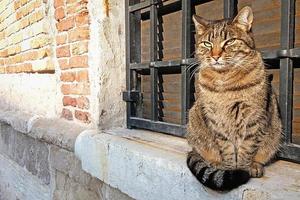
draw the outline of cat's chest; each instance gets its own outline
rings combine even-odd
[[[254,113],[254,109],[255,109],[251,102],[241,99],[235,99],[237,100],[225,101],[219,101],[221,102],[214,101],[210,101],[204,104],[203,107],[204,114],[209,118],[214,120],[215,121],[219,122],[218,125],[224,126],[229,125],[227,126],[231,126],[237,123],[241,123]]]
[[[257,114],[257,110],[254,102],[246,98],[245,99],[242,95],[238,98],[233,96],[229,97],[223,96],[224,97],[219,96],[212,98],[205,99],[202,103],[202,111],[208,126],[211,130],[218,134],[222,134],[227,138],[233,141],[237,139],[237,137],[243,137],[246,131],[247,124],[251,119],[255,118]]]

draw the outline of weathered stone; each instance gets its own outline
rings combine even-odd
[[[243,194],[245,199],[270,199],[278,200],[282,199],[291,200],[299,198],[299,190],[300,166],[294,163],[283,161],[279,161],[266,167],[265,174],[263,178],[252,178],[249,182],[236,189],[223,194],[207,189],[200,184],[187,167],[186,162],[186,151],[182,151],[183,147],[177,148],[178,143],[187,146],[186,141],[182,138],[177,138],[156,133],[155,137],[153,132],[138,130],[126,130],[127,134],[117,133],[113,135],[113,131],[108,134],[104,132],[100,134],[87,131],[78,136],[75,147],[76,155],[81,159],[83,169],[107,184],[127,194],[134,199],[153,200],[161,199],[168,200],[180,200],[184,199],[193,200],[201,199],[206,200],[234,200],[238,200],[243,199]],[[172,142],[169,140],[179,140]]]
[[[54,199],[61,200],[101,200],[101,199],[98,194],[97,191],[90,190],[85,186],[87,185],[82,185],[63,173],[62,173],[58,171],[56,173],[56,187],[54,193]]]
[[[27,133],[31,130],[28,129],[28,125],[31,121],[31,119],[33,116],[29,114],[27,114],[23,112],[7,111],[1,110],[0,115],[0,121],[4,122],[11,125],[15,130],[25,133]]]
[[[81,161],[75,157],[74,153],[68,151],[57,147],[55,146],[51,146],[50,155],[50,162],[52,167],[61,172],[62,172],[67,175],[75,181],[83,185],[87,185],[89,184],[91,180],[91,176],[89,174],[82,170],[81,163]]]
[[[102,189],[102,194],[104,197],[104,199],[111,200],[132,200],[134,199],[125,194],[119,191],[119,190],[107,185],[108,184],[104,184],[103,188]]]
[[[57,189],[59,190],[64,188],[66,182],[66,178],[67,178],[65,174],[59,171],[57,171],[55,172],[56,176],[55,174],[56,189]]]
[[[38,170],[38,177],[43,180],[44,183],[49,184],[50,182],[50,173],[48,157],[49,157],[49,147],[45,145],[41,145],[39,149],[36,151],[40,152],[37,154],[37,158],[36,163]]]
[[[27,149],[25,149],[25,165],[26,169],[32,173],[34,175],[38,174],[37,173],[36,164],[36,153],[34,143],[28,143],[28,145],[29,145]]]
[[[71,167],[74,162],[75,157],[72,153],[72,152],[67,151],[56,146],[52,145],[50,149],[50,160],[51,166],[57,170],[66,174],[68,174],[69,171]]]
[[[246,189],[243,191],[242,200],[268,200],[272,199],[269,193],[268,195],[268,192],[265,192],[255,189]]]
[[[25,200],[51,200],[51,190],[49,185],[44,184],[42,180],[38,179],[25,169],[17,164],[17,163],[13,161],[8,157],[0,153],[0,200],[10,200],[14,199]]]
[[[70,151],[74,151],[74,145],[76,138],[86,127],[75,124],[62,119],[38,119],[34,124],[32,128],[32,131],[29,133],[32,137],[46,141],[48,143],[56,145],[66,149]]]
[[[49,140],[42,140],[40,136],[48,135],[49,132],[24,133],[17,131],[7,123],[0,122],[0,199],[5,199],[40,200],[46,199],[50,200],[50,198],[60,200],[74,200],[78,199],[87,200],[126,200],[130,199],[129,197],[118,190],[110,188],[97,178],[93,177],[82,169],[80,160],[76,157],[74,153],[59,146],[49,144]],[[1,158],[4,153],[6,159]],[[45,128],[38,130],[45,131]],[[57,141],[62,141],[60,137]],[[9,170],[5,170],[8,165]]]
[[[0,153],[4,154],[8,156],[22,167],[25,167],[28,171],[34,175],[38,175],[39,178],[46,184],[50,184],[50,179],[49,164],[48,159],[49,151],[46,143],[36,140],[22,133],[15,130],[10,126],[6,124],[1,124],[0,129],[0,145],[1,145],[0,149]]]

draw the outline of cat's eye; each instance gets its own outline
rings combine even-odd
[[[237,40],[234,38],[227,40],[225,44],[226,45],[231,45]]]
[[[212,48],[212,43],[207,41],[203,41],[202,43],[205,47],[210,48]]]

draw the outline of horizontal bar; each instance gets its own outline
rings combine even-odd
[[[150,67],[150,63],[149,62],[147,63],[131,63],[129,66],[131,71],[132,70],[147,69],[151,68]]]
[[[182,65],[189,65],[195,62],[197,60],[194,58],[190,58],[186,59],[179,60],[163,61],[157,61],[141,63],[132,63],[130,64],[130,68],[131,70],[144,69],[148,69],[152,67],[158,68],[169,67],[178,67]]]
[[[300,58],[300,48],[293,48],[291,49],[274,50],[268,51],[261,51],[263,59],[272,59],[289,58]]]
[[[158,10],[158,15],[160,16],[165,15],[176,12],[182,10],[182,0],[171,0],[173,1],[168,0],[164,0],[163,2],[163,6]],[[195,6],[206,3],[212,0],[193,0],[192,2],[193,6]],[[141,13],[142,20],[148,20],[150,17],[150,12],[148,11]]]
[[[140,128],[153,130],[154,131],[161,132],[173,135],[180,136],[184,136],[186,132],[186,128],[187,127],[176,124],[169,123],[158,121],[152,121],[148,119],[139,118],[135,117],[130,117],[129,122],[130,125],[134,127]]]
[[[281,151],[280,152],[279,157],[282,158],[287,159],[293,161],[299,162],[300,164],[300,145],[289,143],[291,144],[284,144]]]
[[[289,57],[292,58],[300,58],[300,48],[292,48],[294,49],[289,49],[289,55],[290,53]]]
[[[146,0],[142,2],[140,2],[140,3],[129,6],[129,12],[135,12],[135,11],[143,9],[152,6],[150,5],[154,5],[158,3],[158,1],[156,0]]]
[[[130,63],[130,70],[149,69],[152,67],[159,68],[168,67],[172,67],[184,65],[189,65],[195,62],[197,60],[194,58],[189,58],[187,59],[175,60],[165,61],[143,62],[145,63]],[[261,52],[263,59],[268,60],[284,58],[300,58],[300,48],[292,48],[294,49],[284,50],[279,50],[261,51]]]
[[[151,6],[151,0],[146,0],[148,1],[144,1],[140,3],[132,5],[131,7],[130,5],[128,11],[131,12],[132,12],[146,8]]]

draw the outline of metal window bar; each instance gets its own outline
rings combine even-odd
[[[150,61],[157,61],[157,38],[157,25],[158,27],[157,20],[157,6],[156,4],[152,4],[150,8]],[[151,120],[154,121],[158,121],[158,86],[158,69],[153,66],[150,66],[151,86]]]
[[[168,5],[168,9],[162,9],[160,14],[167,14],[182,9],[182,58],[178,60],[162,61],[157,59],[158,51],[157,43],[158,7],[162,0],[146,0],[141,2],[140,0],[126,0],[126,71],[127,75],[126,80],[126,90],[123,94],[123,98],[127,103],[127,128],[142,128],[179,136],[184,136],[186,132],[187,114],[190,107],[191,99],[191,84],[189,81],[190,72],[186,67],[196,60],[192,57],[192,53],[193,45],[192,41],[193,37],[193,27],[191,19],[195,6],[207,1],[194,1],[190,0],[174,1],[174,7]],[[281,49],[265,51],[261,52],[264,60],[280,60],[280,92],[279,100],[283,125],[283,129],[285,136],[285,141],[284,146],[280,154],[281,158],[300,162],[300,145],[292,144],[292,122],[293,100],[293,66],[292,59],[300,58],[300,48],[294,48],[295,22],[295,0],[281,0]],[[180,71],[181,75],[181,120],[180,124],[175,124],[159,121],[158,116],[158,77],[159,69],[166,69],[169,71]],[[140,118],[137,113],[140,105],[138,104],[142,101],[141,86],[141,82],[138,77],[138,73],[145,71],[150,71],[151,81],[151,119]],[[147,13],[150,19],[150,62],[141,63],[141,32],[140,28],[141,22],[141,10],[146,8],[151,9]],[[232,18],[237,12],[237,0],[223,0],[224,14],[224,18]]]
[[[281,153],[281,157],[283,158],[300,161],[300,145],[292,144],[292,128],[293,96],[293,63],[291,57],[280,58],[280,92],[279,99],[281,111],[281,115],[282,119],[285,143],[284,147]],[[285,50],[293,52],[294,51],[289,50],[294,48],[295,22],[295,0],[281,0],[281,48]]]
[[[182,1],[182,59],[186,59],[191,57],[191,39],[192,35],[191,30],[191,9],[192,5],[191,4],[191,0],[186,0]],[[185,125],[187,122],[187,117],[188,110],[190,106],[190,84],[189,80],[190,74],[190,69],[187,68],[188,65],[182,65],[181,68],[181,121],[181,125]]]

